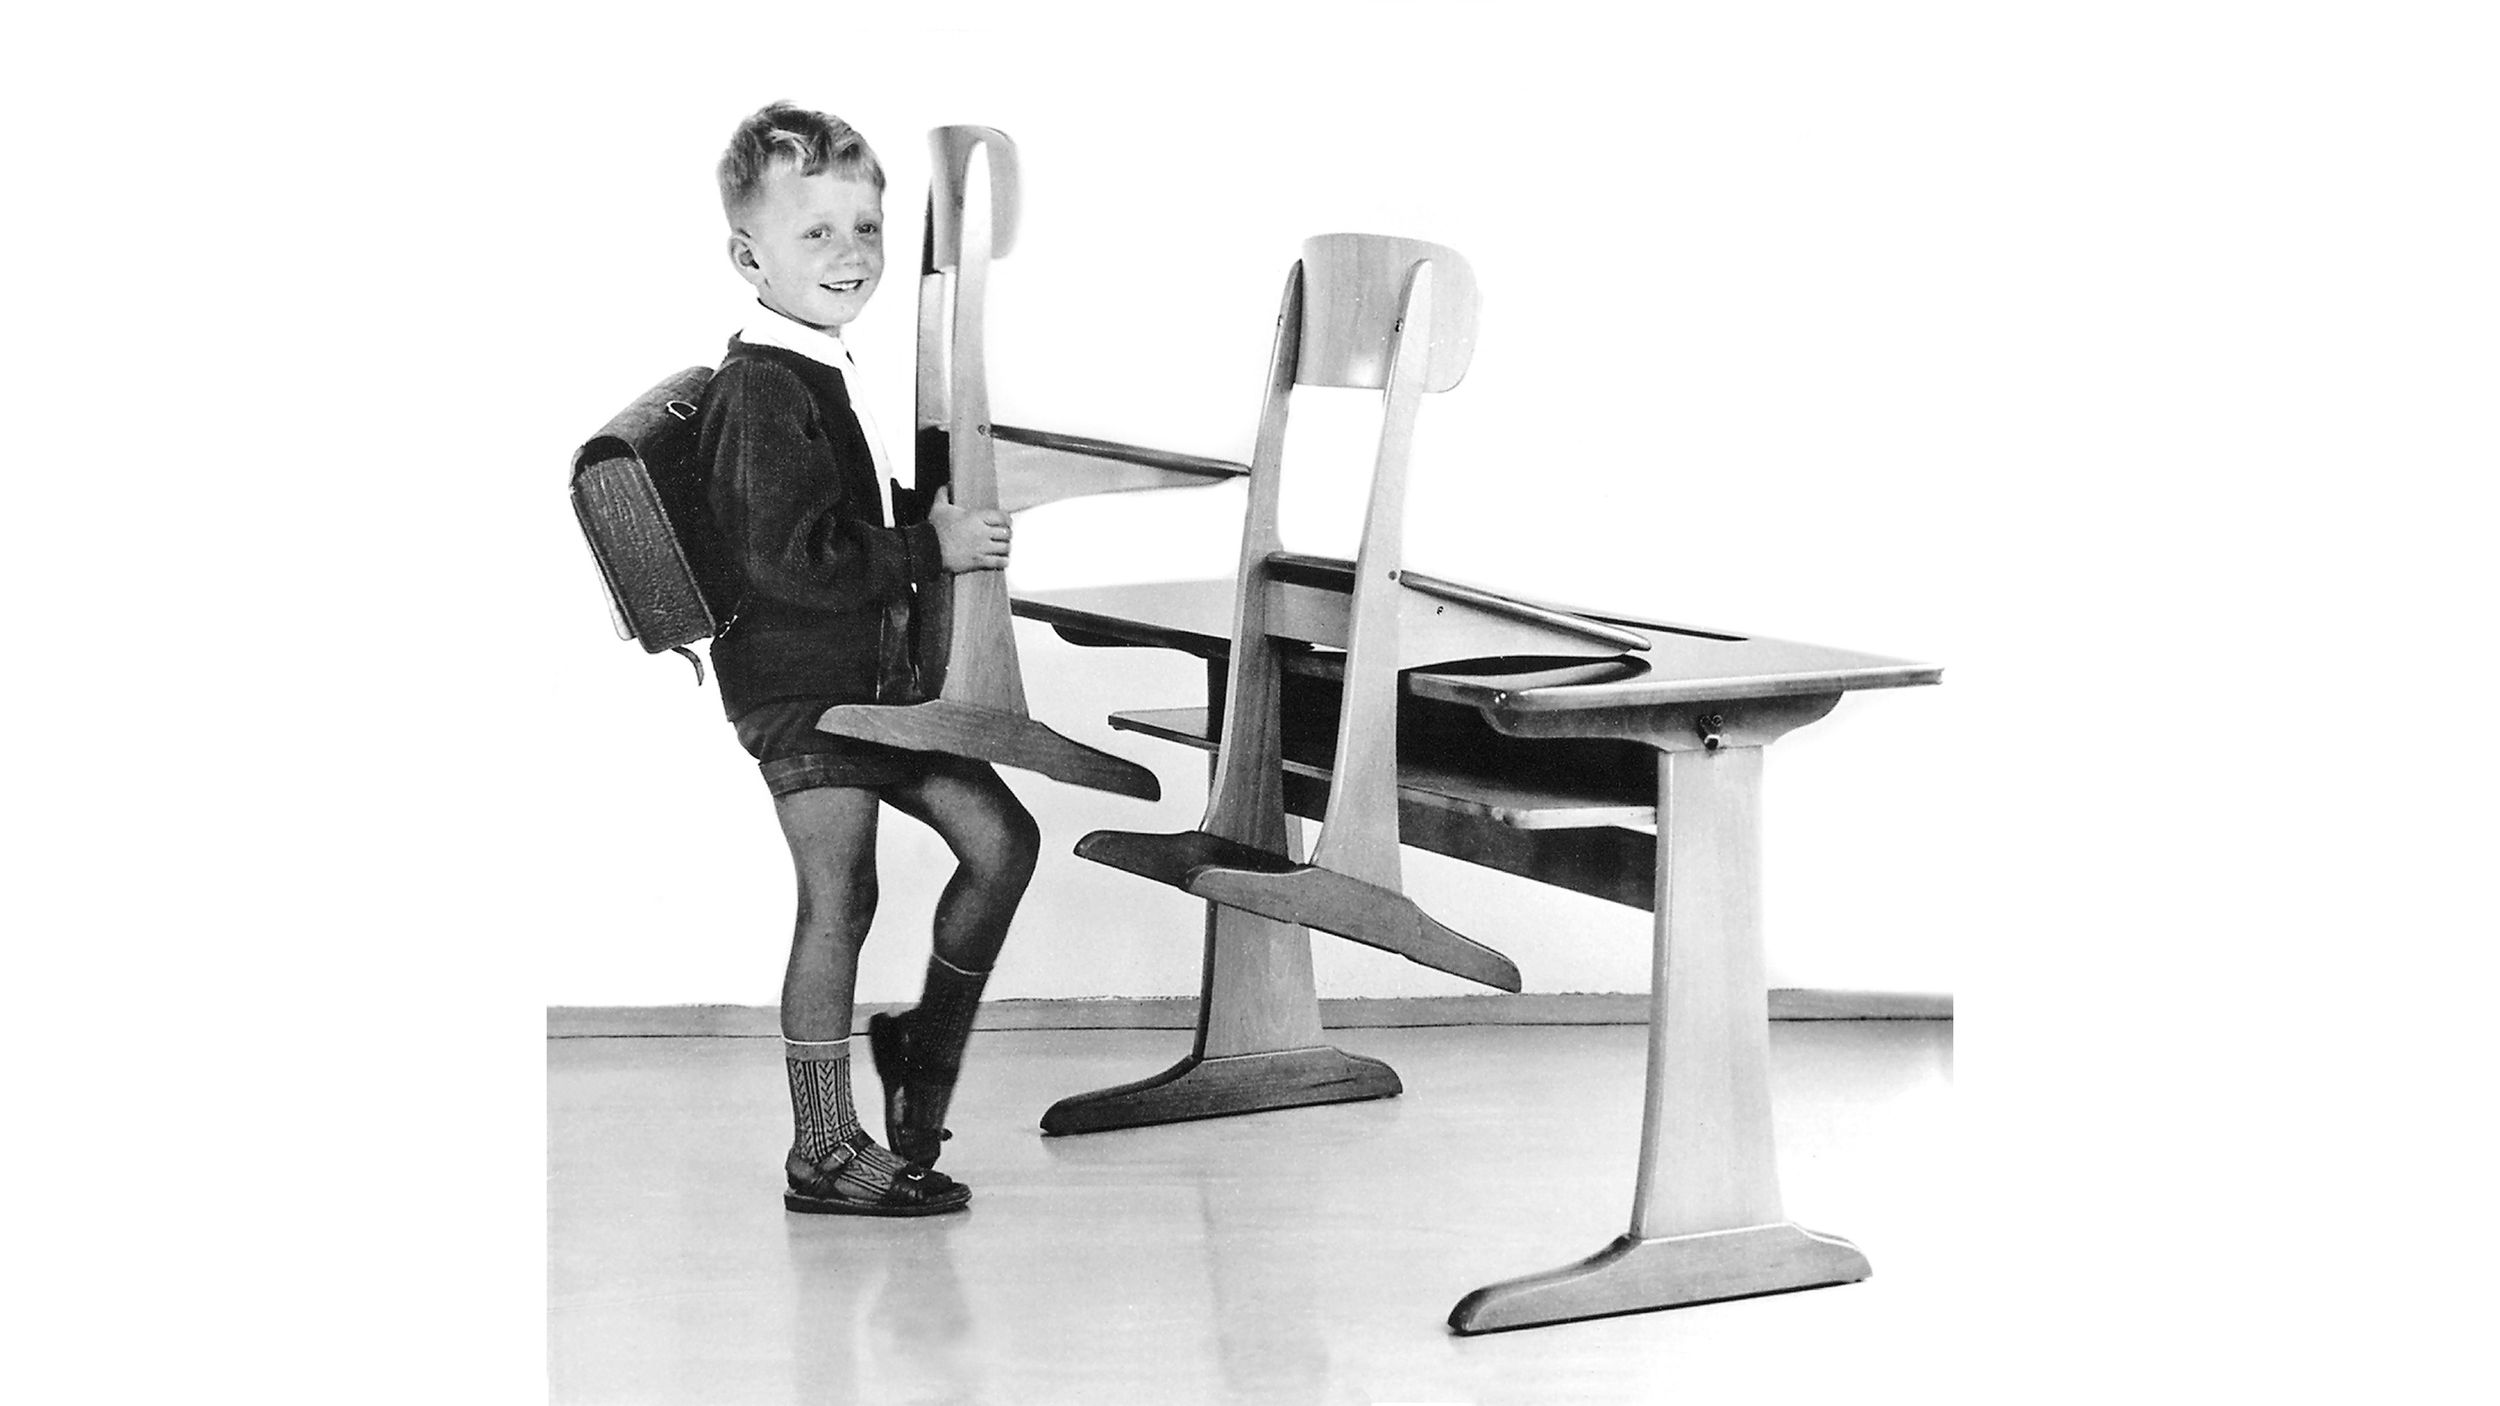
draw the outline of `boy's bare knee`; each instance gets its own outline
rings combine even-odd
[[[993,893],[1003,890],[1021,891],[1029,882],[1037,865],[1040,847],[1039,826],[1020,807],[967,837],[956,855],[961,872],[968,880]]]
[[[1041,832],[1037,820],[1020,804],[1014,804],[1003,820],[1004,850],[1013,867],[1028,877],[1037,864],[1041,845]]]
[[[1037,821],[1018,803],[1011,800],[983,830],[979,842],[967,848],[973,851],[958,856],[963,865],[988,887],[1021,889],[1028,883],[1037,866],[1042,838]]]
[[[846,870],[802,872],[798,893],[796,929],[799,941],[838,941],[855,948],[866,940],[880,897],[879,882],[871,855]]]
[[[872,884],[864,894],[854,893],[840,901],[828,902],[802,894],[797,907],[795,930],[801,942],[836,941],[856,948],[864,941],[872,925],[876,904],[876,892]]]
[[[1013,793],[984,767],[977,777],[950,775],[937,778],[924,788],[904,792],[895,798],[898,805],[939,833],[957,861],[959,878],[993,891],[1007,887],[1020,892],[1033,873],[1040,855],[1041,835],[1039,824]]]

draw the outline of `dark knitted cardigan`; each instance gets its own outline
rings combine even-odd
[[[881,654],[891,666],[909,647],[902,638],[913,593],[943,574],[935,531],[926,521],[900,527],[885,526],[883,489],[841,373],[795,352],[733,340],[704,395],[698,451],[709,466],[709,507],[743,575],[747,596],[711,650],[726,713],[733,718],[763,703],[797,699],[871,703],[876,698]]]

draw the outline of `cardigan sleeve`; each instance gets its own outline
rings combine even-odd
[[[726,364],[716,375],[706,399],[703,438],[710,465],[709,499],[718,526],[753,591],[813,610],[847,611],[895,601],[942,574],[935,529],[926,522],[889,528],[875,499],[876,479],[863,442],[822,423],[806,385],[790,372],[764,361]]]

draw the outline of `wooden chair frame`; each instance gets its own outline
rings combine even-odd
[[[1521,989],[1516,964],[1428,915],[1401,891],[1396,748],[1400,671],[1420,665],[1500,656],[1611,657],[1648,647],[1647,637],[1402,569],[1403,495],[1420,398],[1458,384],[1472,356],[1477,292],[1464,258],[1442,246],[1382,236],[1339,234],[1312,238],[1286,281],[1257,439],[1239,563],[1223,729],[1208,806],[1198,829],[1172,835],[1100,830],[1078,842],[1079,856],[1156,879],[1218,904],[1334,933],[1506,991]],[[1285,432],[1293,388],[1299,384],[1380,389],[1383,413],[1359,555],[1351,565],[1285,551],[1277,527]],[[1281,649],[1311,645],[1344,649],[1346,658],[1333,783],[1320,839],[1308,863],[1295,859],[1283,838]]]
[[[1021,201],[1015,145],[1003,132],[980,126],[948,126],[931,131],[932,169],[921,268],[916,379],[915,489],[923,498],[945,492],[959,508],[1016,510],[1065,497],[1110,491],[1203,485],[1244,474],[1240,464],[992,423],[985,371],[984,310],[989,265],[1012,248]],[[922,678],[938,682],[938,697],[910,705],[843,705],[828,710],[817,723],[822,730],[916,750],[941,751],[1031,770],[1064,782],[1150,800],[1161,795],[1156,776],[1141,765],[1068,739],[1029,716],[1003,572],[980,571],[951,576],[921,597]]]

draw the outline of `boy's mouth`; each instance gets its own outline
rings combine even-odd
[[[853,279],[841,281],[828,282],[821,285],[831,291],[845,294],[856,291],[865,284],[863,279]]]

